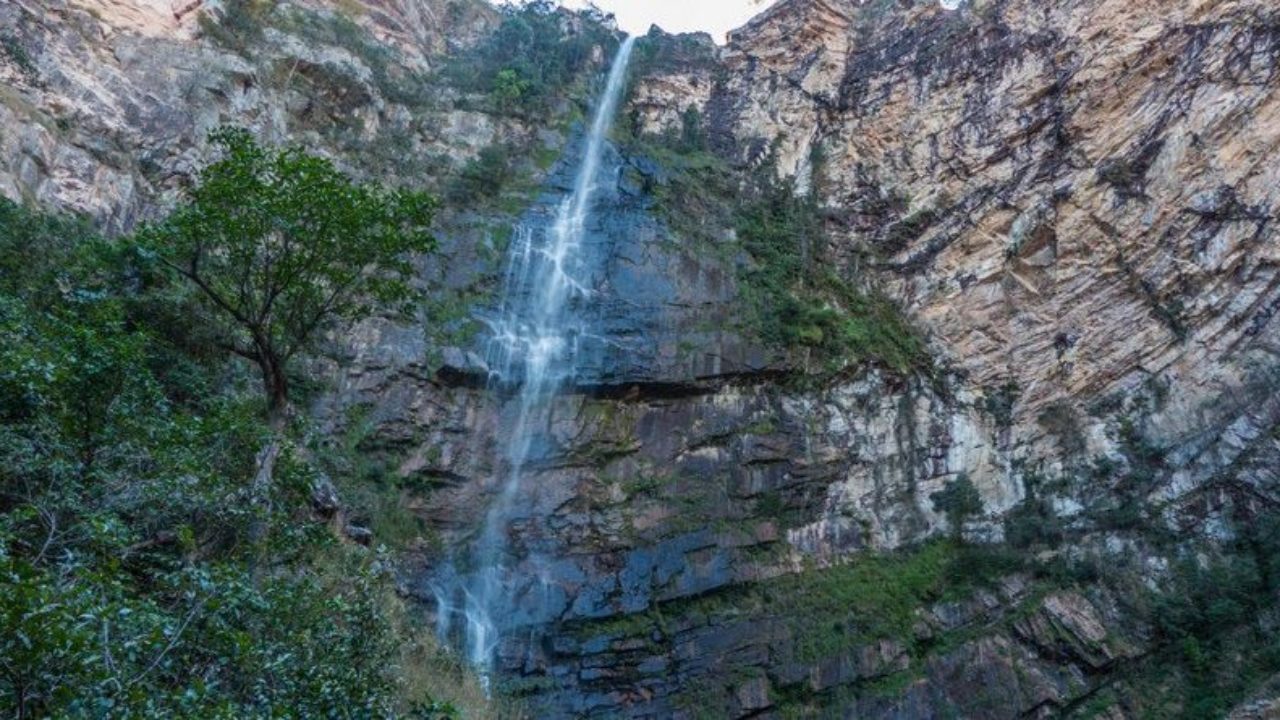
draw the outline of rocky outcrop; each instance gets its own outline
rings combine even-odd
[[[1274,11],[1260,3],[1167,3],[1163,13],[1123,4],[972,3],[952,12],[931,3],[794,2],[780,4],[734,36],[712,66],[700,61],[650,69],[637,82],[635,109],[645,129],[678,131],[691,106],[709,120],[714,144],[747,165],[770,153],[778,169],[818,196],[829,218],[830,252],[848,272],[857,267],[896,296],[933,336],[933,347],[957,370],[940,396],[918,387],[848,384],[778,397],[778,426],[761,439],[741,425],[727,436],[750,442],[724,471],[725,455],[690,446],[682,455],[712,462],[686,471],[706,482],[728,477],[727,495],[680,512],[645,514],[660,529],[695,511],[714,524],[726,508],[751,542],[757,519],[785,517],[776,543],[742,556],[725,539],[704,535],[669,546],[659,532],[640,541],[647,551],[683,556],[664,577],[712,578],[711,583],[675,581],[676,593],[637,599],[619,580],[634,571],[629,551],[587,573],[604,579],[605,610],[561,615],[564,622],[651,607],[690,623],[686,596],[733,592],[795,569],[797,559],[835,564],[866,549],[909,546],[946,528],[929,498],[949,481],[968,476],[982,495],[983,516],[965,528],[970,537],[999,540],[1039,477],[1053,480],[1037,499],[1052,509],[1040,524],[1065,523],[1081,548],[1158,572],[1168,559],[1108,525],[1130,476],[1151,477],[1138,502],[1185,539],[1230,537],[1234,518],[1273,511],[1278,475],[1262,466],[1275,452],[1273,283],[1274,219],[1280,203],[1266,149],[1274,146],[1277,61]],[[847,716],[926,717],[947,706],[977,717],[1057,714],[1084,705],[1113,670],[1150,651],[1150,638],[1111,610],[1110,627],[1088,602],[1054,591],[1007,631],[990,629],[954,650],[919,657],[923,677],[884,703],[868,702],[861,660],[853,656],[808,667],[814,692]],[[685,702],[759,715],[795,686],[770,673],[773,629],[760,622],[680,626],[667,649],[631,635],[551,653],[512,650],[510,672],[576,688],[547,702],[578,714],[662,716]],[[642,455],[665,439],[640,434],[633,443],[605,443]],[[765,492],[759,504],[736,506],[744,482]],[[1000,691],[983,706],[971,691],[978,678]],[[670,417],[654,423],[684,437],[681,422]],[[679,454],[652,461],[654,467],[681,468]],[[597,511],[580,522],[588,527],[610,515]],[[693,649],[683,656],[675,647],[687,636]],[[1089,469],[1097,458],[1111,471]]]
[[[1275,216],[1280,209],[1274,163],[1266,161],[1279,136],[1277,15],[1265,2],[1164,2],[1158,8],[1106,1],[1057,5],[1006,0],[965,3],[953,11],[932,2],[789,1],[777,5],[734,35],[720,55],[719,81],[700,110],[709,118],[717,145],[747,164],[770,152],[780,174],[797,176],[825,205],[832,258],[884,285],[932,335],[935,349],[959,371],[977,406],[995,410],[1003,427],[985,441],[1003,461],[980,460],[962,467],[988,494],[1019,493],[1017,465],[1039,464],[1050,474],[1072,475],[1093,458],[1123,456],[1116,417],[1133,416],[1154,445],[1178,448],[1159,500],[1191,499],[1223,459],[1208,446],[1240,446],[1233,423],[1255,438],[1265,438],[1274,421],[1265,401],[1276,356]],[[687,76],[659,69],[638,84],[647,105],[660,105],[663,89]],[[1252,473],[1246,494],[1275,483]],[[674,121],[649,113],[656,130]],[[1270,452],[1266,439],[1254,451]]]
[[[931,717],[945,707],[962,717],[1011,718],[1054,715],[1099,689],[1108,668],[1137,654],[1125,638],[1112,598],[1090,599],[1075,592],[1036,597],[1024,578],[1012,577],[1001,587],[967,601],[935,604],[920,611],[912,636],[899,640],[871,641],[815,655],[806,649],[812,641],[777,609],[737,617],[702,613],[557,640],[543,651],[548,658],[570,666],[558,665],[552,706],[587,715],[606,714],[623,706],[634,717],[698,717],[703,707],[719,708],[723,717],[814,715],[825,717],[892,718]],[[921,647],[945,648],[920,659]]]
[[[216,32],[222,4],[72,0],[8,3],[0,11],[6,49],[0,53],[0,123],[0,191],[8,197],[86,215],[110,231],[124,231],[168,206],[202,161],[207,133],[221,124],[240,124],[277,141],[292,139],[329,152],[352,169],[392,178],[422,171],[421,158],[442,154],[463,160],[498,136],[519,133],[519,128],[501,127],[481,114],[431,112],[424,104],[431,91],[412,87],[426,81],[427,59],[449,45],[471,42],[492,22],[493,12],[481,3],[361,3],[353,20],[326,3],[279,4],[229,3],[240,14],[236,31]],[[397,65],[389,70],[374,41],[379,36],[395,42]],[[334,29],[351,29],[344,42]]]
[[[1271,356],[1267,330],[1276,291],[1272,276],[1272,223],[1280,200],[1270,150],[1276,145],[1280,43],[1275,12],[1267,3],[1167,2],[1156,6],[1104,1],[1058,5],[1008,0],[966,3],[951,12],[932,2],[901,3],[803,0],[781,4],[733,37],[723,59],[730,70],[718,121],[744,154],[778,142],[781,172],[808,175],[811,149],[822,149],[820,195],[834,212],[835,252],[871,251],[887,282],[980,387],[1014,382],[1023,392],[1018,414],[1028,419],[1056,400],[1074,401],[1132,389],[1151,376],[1167,376],[1198,401],[1238,378],[1237,360]],[[791,43],[795,36],[823,38],[820,43]]]

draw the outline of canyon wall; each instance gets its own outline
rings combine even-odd
[[[1280,209],[1280,14],[1264,0],[974,1],[952,11],[926,1],[783,0],[717,47],[704,37],[646,37],[663,61],[639,65],[627,109],[639,134],[677,133],[692,110],[703,120],[709,149],[737,173],[767,167],[813,198],[824,228],[823,256],[848,283],[885,293],[927,338],[931,371],[907,374],[872,365],[819,374],[740,326],[743,258],[724,227],[724,252],[711,252],[673,227],[661,210],[664,164],[621,139],[606,155],[611,186],[600,193],[587,241],[604,249],[589,311],[602,342],[539,433],[509,537],[525,577],[499,658],[497,687],[522,699],[534,717],[1141,717],[1161,696],[1162,637],[1132,598],[1173,585],[1172,568],[1185,553],[1231,541],[1280,502],[1280,393],[1276,393],[1280,260],[1274,220]],[[462,562],[496,490],[512,398],[487,387],[478,332],[451,332],[489,310],[513,226],[544,227],[576,167],[580,126],[475,110],[464,93],[429,78],[444,56],[480,41],[500,20],[487,5],[465,2],[285,3],[260,18],[251,36],[220,34],[218,8],[87,0],[20,0],[0,8],[8,49],[0,57],[0,192],[124,231],[170,207],[205,157],[204,134],[227,121],[328,153],[353,173],[396,183],[430,182],[500,142],[554,152],[516,208],[454,207],[443,218],[440,255],[421,261],[424,286],[464,308],[460,316],[425,307],[418,323],[380,317],[338,335],[306,369],[333,385],[314,405],[320,433],[357,439],[405,481],[404,502],[429,530],[400,549],[401,589],[431,615],[435,575],[446,562]],[[1059,539],[1029,543],[1036,562],[948,574],[978,548],[1005,548],[1026,519]],[[935,496],[966,479],[981,502],[958,537]],[[1250,621],[1268,633],[1280,620],[1273,611]],[[1238,711],[1266,713],[1266,690]]]

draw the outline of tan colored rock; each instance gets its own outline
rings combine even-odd
[[[1050,405],[1133,391],[1154,375],[1166,376],[1183,407],[1204,404],[1239,381],[1246,356],[1274,357],[1280,291],[1274,218],[1280,215],[1280,72],[1273,5],[1262,0],[1135,3],[1112,0],[1065,3],[976,1],[949,12],[934,2],[892,3],[845,0],[793,0],[781,3],[732,36],[722,56],[730,75],[722,91],[734,101],[725,121],[742,150],[777,142],[780,173],[797,175],[807,187],[811,148],[822,146],[826,159],[820,191],[833,216],[851,219],[834,226],[833,256],[852,260],[869,248],[881,254],[879,278],[929,330],[939,352],[965,368],[975,391],[1014,383],[1020,390],[1014,436],[1019,443],[1043,442],[1034,418]],[[923,211],[939,215],[917,235],[891,247],[881,242],[899,220]],[[866,209],[885,197],[899,198],[904,208],[877,218]],[[1176,420],[1156,421],[1170,436],[1189,430]]]
[[[402,160],[438,154],[464,161],[500,133],[525,132],[526,128],[497,127],[485,118],[444,112],[423,131],[414,127],[415,114],[388,98],[365,60],[349,49],[318,43],[267,23],[263,46],[246,58],[202,36],[200,16],[218,17],[222,5],[208,0],[191,4],[157,0],[27,0],[0,6],[0,22],[30,58],[29,70],[0,53],[0,191],[9,197],[90,216],[109,230],[120,231],[163,209],[202,160],[207,132],[227,122],[247,126],[276,141],[299,140],[356,168],[374,163],[370,153],[355,154],[396,133],[411,152],[399,151]],[[302,10],[339,15],[364,27],[389,47],[407,71],[426,71],[445,48],[471,43],[493,23],[497,12],[482,2],[403,2],[399,0],[299,0],[269,5],[273,17]],[[317,131],[316,124],[359,128],[347,137]],[[384,162],[376,171],[389,178],[392,171]],[[335,93],[333,98],[318,97],[318,90]],[[323,115],[314,108],[327,102]]]

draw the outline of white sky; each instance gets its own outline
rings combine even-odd
[[[646,33],[651,25],[655,24],[671,33],[702,31],[709,32],[719,42],[723,42],[725,33],[744,24],[751,18],[772,4],[775,0],[596,0],[595,4],[604,11],[614,13],[621,29],[637,35]],[[586,4],[585,0],[561,0],[568,7],[581,7]]]
[[[604,11],[614,13],[621,28],[631,34],[640,35],[646,33],[653,23],[671,33],[703,31],[708,32],[719,42],[723,42],[727,32],[743,25],[750,19],[773,4],[777,0],[595,0],[595,4]],[[589,0],[559,0],[565,5],[571,7],[584,7]],[[939,0],[944,7],[955,8],[963,0]]]

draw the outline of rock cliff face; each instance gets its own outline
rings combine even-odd
[[[1163,636],[1133,598],[1173,584],[1172,567],[1185,552],[1230,542],[1280,503],[1280,394],[1276,390],[1280,295],[1280,14],[1265,0],[1053,1],[975,0],[952,12],[924,0],[783,0],[717,48],[704,39],[649,36],[657,61],[639,66],[627,111],[641,133],[678,132],[692,109],[704,120],[712,150],[741,170],[771,160],[817,201],[826,230],[825,256],[846,278],[885,290],[928,335],[936,376],[911,378],[872,368],[817,379],[780,360],[780,350],[740,332],[739,256],[705,252],[661,219],[662,163],[622,144],[608,152],[610,187],[600,194],[588,240],[603,247],[591,310],[600,346],[541,432],[509,535],[529,581],[500,653],[498,687],[521,696],[535,717],[1137,717],[1160,708]],[[410,182],[460,166],[495,141],[540,147],[561,158],[534,174],[538,187],[514,213],[479,210],[446,217],[442,256],[423,262],[424,280],[485,312],[509,226],[539,227],[572,177],[580,130],[472,110],[461,93],[426,80],[442,55],[480,40],[497,22],[489,7],[469,2],[314,2],[276,5],[249,38],[213,7],[92,0],[23,0],[0,7],[0,193],[83,214],[118,232],[163,211],[199,164],[206,130],[228,121],[329,152],[353,172]],[[353,432],[415,489],[407,501],[439,540],[412,544],[401,560],[404,588],[432,613],[434,573],[475,534],[496,487],[510,398],[486,388],[475,336],[442,337],[429,311],[422,327],[381,318],[350,330],[311,369],[333,378],[336,389],[316,403],[327,432]],[[982,509],[963,526],[969,550],[939,539],[952,527],[931,497],[964,477],[974,484]],[[1009,541],[1039,558],[964,575],[960,556]],[[1273,609],[1248,621],[1265,632],[1280,622]],[[1265,688],[1238,715],[1270,703]],[[1021,539],[1029,515],[1038,541]]]
[[[822,148],[823,198],[837,213],[836,244],[844,251],[872,246],[878,267],[979,386],[1016,381],[1030,413],[1062,398],[1077,400],[1132,387],[1146,375],[1171,374],[1192,387],[1211,385],[1222,373],[1222,360],[1246,354],[1271,314],[1273,248],[1264,242],[1277,200],[1276,167],[1270,162],[1276,118],[1277,40],[1274,9],[1259,3],[1177,2],[1153,4],[986,2],[949,12],[932,3],[786,2],[735,35],[724,59],[733,73],[725,85],[725,128],[743,149],[781,137],[784,172],[810,173],[810,149]],[[796,37],[815,39],[810,52],[779,51]],[[886,194],[898,202],[883,211]]]
[[[30,2],[25,0],[0,7],[5,43],[0,72],[3,83],[0,113],[5,131],[0,138],[0,189],[6,196],[88,215],[108,229],[121,231],[164,209],[200,163],[207,132],[227,122],[244,125],[278,141],[297,140],[329,150],[354,169],[394,176],[420,168],[393,162],[393,149],[425,158],[443,152],[465,158],[499,133],[487,119],[451,112],[447,122],[427,123],[410,115],[427,110],[412,90],[430,61],[450,41],[464,45],[485,31],[495,13],[482,3],[370,3],[351,19],[322,3],[270,6],[265,3],[234,3],[245,26],[220,33],[202,31],[201,22],[216,31],[216,4],[151,1],[138,3],[109,0]],[[382,52],[395,51],[392,67]],[[346,44],[335,33],[349,29]]]

